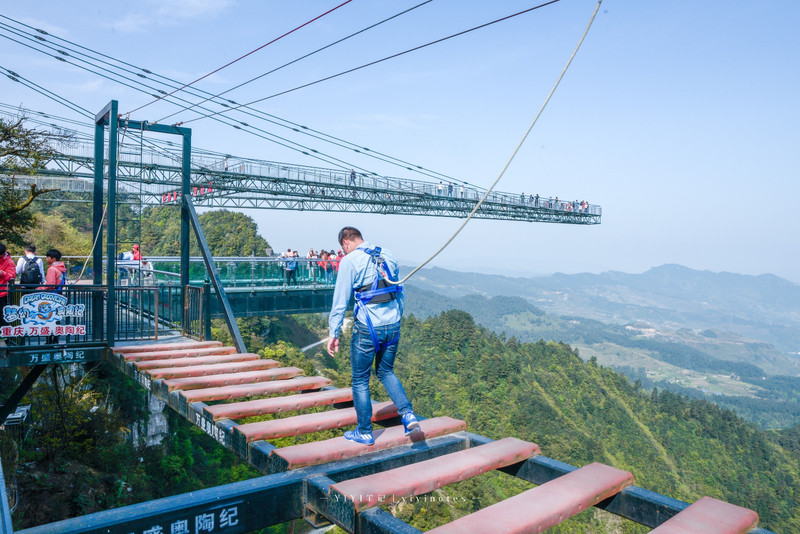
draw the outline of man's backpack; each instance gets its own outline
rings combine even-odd
[[[37,285],[42,283],[41,272],[38,266],[36,256],[32,258],[25,258],[25,264],[20,277],[20,283],[26,285]]]

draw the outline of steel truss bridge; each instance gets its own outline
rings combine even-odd
[[[243,209],[247,208],[435,216],[464,218],[470,213],[485,191],[470,186],[390,177],[330,169],[220,156],[193,155],[191,159],[192,200],[197,207]],[[180,155],[152,150],[132,150],[127,144],[119,154],[117,175],[118,203],[158,205],[179,203],[182,169]],[[548,198],[493,191],[473,217],[486,219],[592,225],[601,223],[601,206]],[[54,156],[36,176],[16,177],[18,187],[27,187],[33,183],[42,188],[60,190],[40,197],[44,200],[91,202],[93,197],[94,163],[93,148],[90,144],[77,144]],[[0,168],[0,174],[9,170]]]

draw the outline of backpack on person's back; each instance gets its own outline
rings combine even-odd
[[[25,257],[25,263],[20,278],[20,283],[24,285],[37,285],[42,283],[41,271],[40,270],[37,262],[38,258],[34,256],[31,258]]]

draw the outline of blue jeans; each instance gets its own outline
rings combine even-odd
[[[366,326],[356,321],[353,330],[350,356],[351,360],[353,400],[358,422],[358,430],[363,433],[371,432],[372,405],[370,396],[369,383],[373,361],[375,362],[376,375],[397,407],[400,415],[412,411],[412,407],[401,383],[394,372],[393,366],[398,347],[397,342],[376,353],[369,330]],[[389,342],[400,333],[400,321],[391,325],[374,327],[380,344]]]

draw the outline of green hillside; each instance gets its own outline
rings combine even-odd
[[[661,391],[647,393],[613,370],[583,360],[568,345],[549,342],[522,343],[513,338],[506,340],[477,325],[467,313],[454,310],[423,321],[412,318],[405,320],[397,367],[417,411],[427,417],[446,415],[467,420],[469,430],[494,438],[512,436],[537,442],[545,455],[577,465],[598,461],[631,471],[640,486],[691,502],[705,494],[758,510],[763,526],[779,532],[800,532],[800,506],[796,493],[800,485],[800,457],[796,449],[786,450],[793,438],[760,430],[735,415],[708,402]],[[455,502],[466,491],[473,500],[438,512],[450,518],[502,497],[514,485],[496,477],[476,482],[477,487],[448,489]],[[612,529],[615,521],[596,511],[590,511],[553,532],[598,532],[598,523]],[[430,510],[423,512],[421,505],[403,515],[418,526],[431,526]],[[347,382],[346,350],[337,359],[343,372],[331,372],[342,382]],[[617,526],[624,532],[643,532],[647,530],[626,521]]]
[[[457,297],[448,297],[422,289],[415,284],[407,284],[407,312],[422,319],[452,309],[460,309],[473,315],[478,323],[499,334],[530,342],[540,339],[562,341],[580,349],[584,360],[594,357],[599,363],[625,373],[631,381],[639,381],[649,390],[654,387],[712,401],[724,407],[735,409],[739,415],[764,428],[786,428],[800,423],[800,361],[795,357],[782,353],[770,344],[744,339],[729,332],[708,329],[700,331],[684,328],[675,330],[661,329],[642,324],[611,324],[583,317],[549,315],[520,297],[486,297],[474,294]]]

